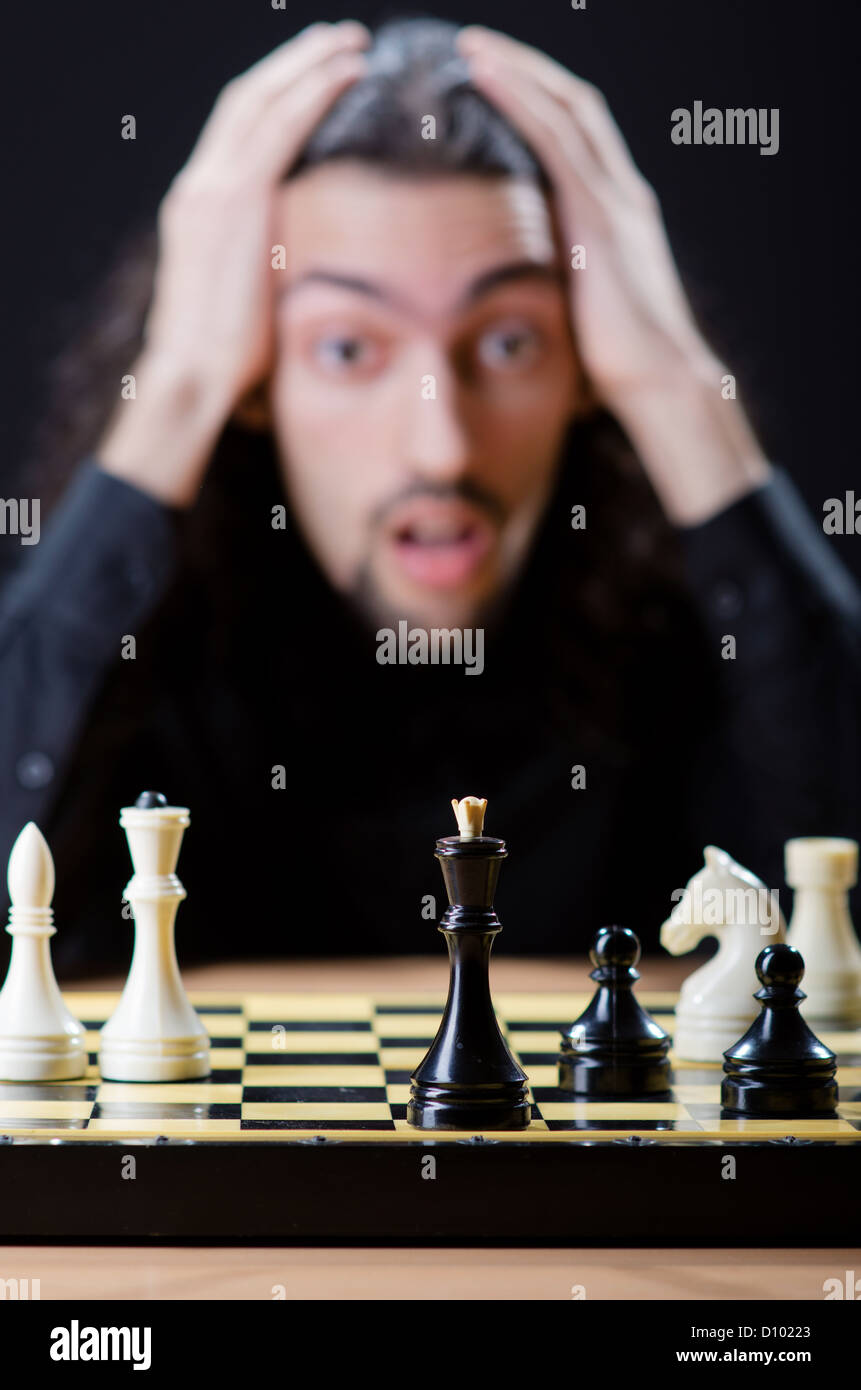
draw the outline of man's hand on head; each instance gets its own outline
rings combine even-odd
[[[725,370],[699,332],[672,255],[656,195],[635,164],[601,92],[541,52],[500,33],[475,25],[461,29],[457,41],[475,84],[529,142],[553,183],[562,233],[571,258],[572,324],[579,353],[597,399],[621,421],[631,438],[671,519],[690,524],[711,515],[745,492],[767,480],[769,469],[737,402],[722,400],[721,383]]]
[[[194,502],[217,438],[241,399],[267,376],[273,349],[272,239],[273,199],[279,182],[328,108],[363,71],[362,52],[371,38],[365,26],[349,20],[341,24],[313,23],[224,87],[189,159],[168,190],[159,212],[159,253],[152,306],[146,321],[143,353],[132,369],[136,384],[135,399],[122,401],[97,452],[101,466],[171,505],[183,507]]]

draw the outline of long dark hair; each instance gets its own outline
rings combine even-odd
[[[622,673],[638,661],[639,648],[668,626],[668,608],[679,600],[672,536],[639,463],[614,419],[599,412],[572,428],[567,440],[556,503],[549,508],[531,568],[556,596],[540,605],[547,642],[561,646],[559,684],[566,710],[573,700],[581,716],[606,729],[619,728],[626,683]],[[328,160],[355,158],[410,177],[457,173],[482,177],[516,176],[531,179],[548,192],[551,185],[533,152],[497,110],[470,84],[467,67],[454,46],[457,25],[435,19],[413,18],[386,22],[375,34],[365,76],[345,92],[316,129],[286,177]],[[53,403],[38,439],[34,483],[46,509],[57,498],[80,460],[93,452],[115,406],[119,381],[136,360],[152,289],[157,250],[154,231],[148,230],[129,248],[97,296],[90,326],[57,363]],[[224,629],[242,609],[242,580],[255,558],[237,553],[237,511],[268,504],[281,491],[271,442],[230,424],[220,440],[200,498],[186,524],[186,573],[210,588]],[[568,516],[575,502],[587,506],[587,525],[573,543]],[[428,113],[437,120],[436,139],[422,139],[420,126]]]

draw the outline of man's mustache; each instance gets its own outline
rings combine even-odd
[[[384,523],[387,516],[394,508],[417,497],[424,497],[435,500],[468,502],[485,511],[495,522],[502,523],[506,518],[507,510],[502,500],[477,482],[468,479],[464,479],[456,483],[436,484],[425,481],[416,481],[379,506],[372,515],[371,520],[375,527]]]

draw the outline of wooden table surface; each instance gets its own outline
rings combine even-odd
[[[823,1299],[823,1282],[861,1268],[861,1251],[854,1249],[418,1249],[87,1247],[0,1247],[0,1278],[39,1279],[41,1299],[268,1299],[285,1294],[288,1299],[572,1299],[572,1286],[583,1286],[587,1299],[755,1299]],[[430,958],[228,963],[188,969],[183,973],[189,990],[286,991],[296,989],[390,993],[402,990],[435,990],[444,994],[448,978],[443,956]],[[493,988],[508,991],[582,991],[588,987],[588,965],[581,960],[523,960],[501,957],[493,963]],[[691,960],[643,961],[641,990],[675,990],[691,968]],[[74,989],[118,989],[123,980],[108,977],[71,984]]]

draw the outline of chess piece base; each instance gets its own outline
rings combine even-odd
[[[407,1109],[407,1122],[414,1127],[429,1130],[518,1130],[528,1127],[531,1119],[531,1106],[528,1099],[526,1082],[503,1086],[469,1087],[468,1096],[457,1085],[444,1085],[414,1082],[411,1086],[411,1097]]]
[[[88,1054],[86,1048],[82,1046],[80,1038],[68,1039],[61,1038],[53,1039],[30,1037],[11,1038],[6,1035],[0,1048],[0,1081],[43,1082],[72,1080],[84,1076],[88,1063]]]
[[[567,1046],[564,1037],[558,1067],[558,1087],[579,1096],[628,1098],[670,1094],[672,1074],[667,1054],[667,1041],[659,1041],[649,1049],[620,1049],[612,1051],[596,1047],[590,1056],[586,1046],[578,1048]]]
[[[198,1079],[210,1075],[211,1067],[208,1034],[189,1037],[147,1041],[124,1039],[112,1039],[103,1045],[99,1053],[99,1066],[102,1077],[107,1080],[129,1082],[162,1082]]]
[[[729,1113],[755,1118],[815,1118],[836,1113],[838,1090],[833,1067],[825,1063],[819,1075],[814,1073],[798,1078],[787,1076],[782,1077],[735,1065],[732,1074],[725,1077],[721,1089],[721,1108]]]

